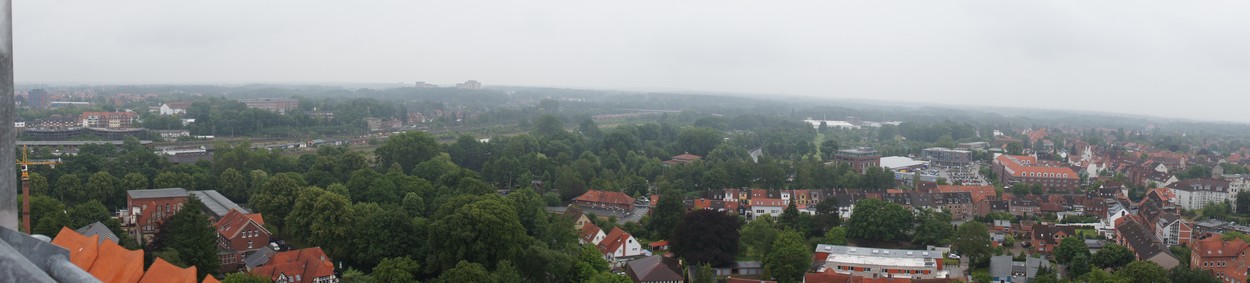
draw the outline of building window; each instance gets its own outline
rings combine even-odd
[[[253,243],[250,239],[248,242],[248,248],[253,248]]]

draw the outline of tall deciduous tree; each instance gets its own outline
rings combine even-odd
[[[138,190],[149,189],[149,182],[148,178],[144,175],[139,173],[127,173],[123,178],[121,184],[121,190]]]
[[[1121,245],[1111,243],[1105,246],[1092,256],[1091,263],[1101,268],[1109,268],[1114,269],[1122,267],[1133,261],[1135,257],[1132,251]]]
[[[465,261],[459,261],[454,267],[446,270],[434,282],[445,283],[474,282],[489,283],[493,283],[497,282],[497,278],[490,273],[482,264]]]
[[[747,249],[747,254],[751,255],[757,258],[764,258],[770,251],[773,243],[781,232],[771,216],[766,214],[758,217],[754,220],[744,225],[740,234],[742,243]]]
[[[184,266],[196,266],[199,278],[218,270],[219,265],[217,243],[217,232],[213,227],[208,216],[203,213],[203,204],[192,196],[180,210],[163,223],[159,233],[148,249],[151,253],[174,251],[178,256],[178,262],[170,262]]]
[[[375,267],[371,276],[374,282],[385,283],[393,283],[414,282],[417,275],[420,271],[420,266],[418,262],[408,257],[398,257],[394,258],[388,258],[384,259]]]
[[[248,202],[247,186],[245,178],[241,172],[233,168],[229,168],[222,172],[220,179],[221,186],[220,191],[227,198],[241,202]]]
[[[962,224],[958,227],[955,240],[952,245],[953,251],[965,257],[971,262],[975,263],[988,259],[991,254],[992,250],[990,246],[992,240],[989,235],[987,226],[981,222],[971,221]]]
[[[808,247],[802,235],[798,232],[788,230],[781,233],[773,244],[770,252],[765,258],[763,263],[765,271],[779,282],[801,282],[806,271],[811,264],[811,251]]]
[[[465,260],[490,266],[502,260],[510,260],[519,255],[522,249],[532,241],[525,233],[525,229],[521,224],[516,212],[503,198],[496,195],[485,195],[466,205],[457,208],[444,218],[434,220],[430,227],[429,246],[438,248],[430,253],[427,263],[431,271],[439,271],[451,268],[455,262]]]
[[[949,241],[953,237],[954,229],[951,223],[951,215],[947,212],[926,209],[919,211],[916,215],[917,224],[913,238],[913,243],[924,245],[932,245],[941,244]]]
[[[1078,237],[1065,237],[1055,249],[1054,253],[1056,261],[1062,264],[1068,264],[1074,257],[1081,255],[1086,256],[1087,260],[1089,255],[1088,248],[1084,242],[1084,240]]]
[[[713,210],[698,210],[685,215],[674,231],[671,243],[674,254],[692,263],[699,264],[709,264],[719,267],[732,265],[739,248],[739,222],[737,217]]]
[[[440,151],[440,147],[434,137],[427,133],[414,131],[397,134],[388,137],[384,143],[375,150],[375,154],[379,165],[388,166],[393,163],[399,163],[402,169],[407,172],[413,169],[417,164],[430,159],[438,155]]]
[[[30,190],[31,195],[49,195],[49,184],[47,178],[37,173],[32,172],[29,174]]]
[[[906,240],[912,225],[912,214],[900,205],[876,199],[864,199],[857,202],[853,212],[847,223],[848,237],[852,238],[879,241]]]
[[[65,174],[58,178],[57,185],[54,190],[61,200],[68,204],[73,205],[85,200],[87,196],[80,179],[76,174]]]
[[[1167,283],[1171,282],[1166,269],[1153,262],[1145,261],[1133,261],[1115,273],[1119,277],[1125,278],[1132,282],[1150,282]]]
[[[266,215],[272,225],[283,227],[282,223],[293,207],[302,187],[302,181],[291,175],[285,173],[276,175],[267,179],[259,192],[254,194],[250,202],[254,208]]]
[[[664,191],[657,202],[656,207],[651,212],[651,217],[647,225],[647,230],[652,232],[652,238],[657,239],[671,239],[673,231],[682,218],[685,213],[684,199],[680,193],[674,189],[669,189]]]

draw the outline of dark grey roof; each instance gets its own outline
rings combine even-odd
[[[180,197],[188,197],[189,195],[188,191],[182,188],[165,188],[161,189],[137,190],[128,190],[127,192],[128,196],[132,199],[161,198]]]
[[[1007,278],[1011,277],[1012,273],[1012,256],[1003,255],[999,256],[993,256],[990,263],[989,272],[992,277],[999,278]]]
[[[190,191],[190,193],[195,195],[216,218],[221,218],[232,209],[236,209],[246,214],[251,212],[244,209],[237,204],[215,190]]]
[[[1191,179],[1187,180],[1183,180],[1166,186],[1171,189],[1190,191],[1228,192],[1230,182],[1228,181],[1209,179]]]
[[[627,263],[626,272],[635,282],[670,281],[683,281],[684,277],[680,274],[682,269],[676,258],[675,259],[658,255],[654,255]]]
[[[1116,227],[1120,236],[1126,239],[1130,247],[1137,255],[1139,259],[1147,259],[1157,254],[1165,251],[1166,249],[1162,243],[1140,223],[1130,220]]]
[[[99,239],[98,244],[102,244],[106,240],[112,241],[114,243],[119,243],[119,238],[105,225],[98,221],[85,226],[80,228],[75,231],[85,236],[89,237],[93,235],[100,235]]]
[[[264,247],[249,255],[244,258],[244,263],[249,269],[257,267],[265,264],[269,262],[273,255],[275,255],[277,252],[272,249],[268,247]]]
[[[1036,277],[1039,269],[1042,267],[1049,267],[1049,261],[1034,257],[1030,257],[1026,259],[1025,265],[1027,269],[1026,277],[1031,279]]]

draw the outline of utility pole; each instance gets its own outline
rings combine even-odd
[[[0,128],[0,157],[0,179],[0,226],[15,230],[18,230],[17,181],[14,175],[6,175],[16,173],[16,130],[14,122],[15,112],[15,101],[12,38],[12,0],[0,0]]]

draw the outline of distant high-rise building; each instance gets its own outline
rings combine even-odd
[[[27,105],[33,108],[46,108],[50,105],[51,101],[51,95],[47,93],[44,89],[33,89],[28,92],[27,97]]]
[[[866,173],[868,168],[873,167],[880,167],[881,156],[876,150],[866,147],[859,147],[859,148],[839,150],[834,157],[834,162],[850,166],[855,172],[862,175]]]
[[[419,88],[437,88],[438,86],[436,85],[423,82],[416,82],[414,85],[414,87]]]
[[[482,85],[481,83],[475,80],[470,80],[463,83],[458,84],[457,83],[456,88],[467,89],[472,89],[474,90],[481,89]]]

